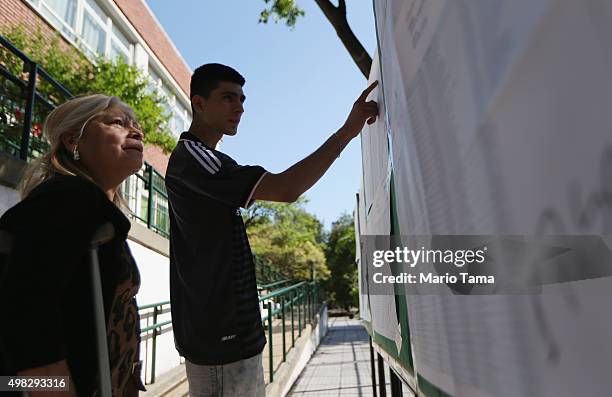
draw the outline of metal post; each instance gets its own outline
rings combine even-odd
[[[393,369],[390,368],[390,374],[391,392],[391,396],[394,397],[401,397],[402,395],[402,386],[401,382],[398,377],[393,370]]]
[[[311,285],[309,286],[310,298],[310,309],[311,323],[315,324],[314,323],[315,316],[314,307],[314,294],[313,285]]]
[[[30,133],[32,122],[35,102],[36,82],[38,71],[38,65],[33,62],[29,62],[29,73],[27,90],[26,103],[22,135],[20,146],[20,152],[19,157],[27,162],[30,142]]]
[[[311,299],[312,301],[311,286],[309,285],[308,284],[306,288],[307,292],[307,309],[309,322],[312,326],[313,321],[312,314],[312,304]]]
[[[382,397],[386,397],[386,385],[384,369],[384,361],[382,357],[378,352],[377,354],[378,369],[379,377],[379,388],[380,396]]]
[[[292,347],[296,346],[295,345],[294,326],[294,299],[293,294],[294,296],[294,290],[292,290],[290,294],[290,300],[291,320],[291,325],[292,343]]]
[[[271,384],[273,381],[273,377],[274,373],[273,369],[273,340],[272,335],[273,337],[272,326],[272,304],[269,300],[267,303],[268,313],[268,329],[269,361],[269,369],[270,373],[269,378]]]
[[[374,354],[374,350],[372,344],[372,339],[373,338],[369,337],[370,356],[371,370],[372,385],[373,393],[373,397],[377,397],[376,382],[375,361]]]
[[[148,197],[147,220],[147,227],[150,228],[153,220],[153,191],[154,193],[153,186],[153,167],[147,163],[145,170],[148,170],[148,181],[149,193]]]
[[[312,285],[309,285],[308,288],[308,313],[310,317],[310,323],[313,324],[314,324],[314,310],[312,310]]]
[[[151,377],[151,383],[155,383],[155,374],[156,352],[156,338],[158,334],[158,331],[156,327],[153,331],[152,340],[152,356]],[[158,306],[154,307],[153,316],[153,325],[157,325],[157,320],[158,312],[157,307]]]
[[[283,296],[280,297],[281,301],[281,309],[282,329],[282,340],[283,358],[283,362],[287,361],[286,360],[286,345],[285,324],[285,300]]]
[[[303,295],[301,291],[301,288],[298,288],[298,293],[297,291],[298,297],[297,301],[298,317],[298,337],[301,337],[302,327],[302,306],[301,304]]]

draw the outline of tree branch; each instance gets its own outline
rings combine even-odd
[[[338,8],[342,14],[346,16],[346,5],[345,0],[339,0],[338,7]]]
[[[314,0],[317,4],[336,31],[336,33],[366,79],[368,78],[372,62],[372,59],[355,35],[349,25],[346,16],[346,7],[345,0],[340,0],[337,7],[332,4],[330,0]]]

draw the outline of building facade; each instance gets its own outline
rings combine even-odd
[[[121,57],[129,64],[137,66],[149,79],[149,88],[156,91],[166,99],[164,106],[170,117],[168,128],[176,137],[189,127],[192,117],[189,96],[189,86],[191,70],[159,23],[151,10],[143,0],[2,0],[0,4],[0,27],[7,28],[17,25],[22,25],[33,31],[39,29],[50,34],[59,32],[65,43],[77,48],[93,61],[98,55],[110,59]],[[148,146],[144,157],[164,176],[168,158],[159,148]]]

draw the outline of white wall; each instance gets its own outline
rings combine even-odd
[[[127,240],[140,272],[141,283],[137,298],[138,305],[140,306],[169,300],[169,261],[167,257],[145,247],[133,241]],[[161,374],[180,364],[180,358],[175,348],[174,343],[173,333],[169,332],[157,337],[156,344],[156,355],[155,372],[157,380]],[[141,350],[140,359],[144,361],[146,370],[146,383],[151,381],[153,339],[149,339],[141,344]],[[167,321],[171,319],[170,313],[157,316],[158,323]],[[141,328],[153,324],[152,318],[141,320]]]

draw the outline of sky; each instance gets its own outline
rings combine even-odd
[[[263,24],[258,23],[259,13],[265,6],[264,0],[145,0],[192,70],[204,63],[217,62],[232,66],[245,77],[245,111],[236,136],[224,138],[220,149],[241,164],[260,165],[274,173],[281,172],[314,151],[344,123],[355,100],[366,87],[367,82],[338,38],[333,28],[313,0],[297,0],[297,4],[307,13],[298,22],[293,30],[285,26],[284,22]],[[361,183],[361,142],[358,136],[347,147],[323,177],[305,195],[309,201],[306,208],[325,224],[326,229],[344,212],[351,213],[355,205],[355,196]],[[347,3],[347,18],[352,29],[368,52],[373,55],[376,48],[376,40],[372,2],[367,0],[353,0]]]

